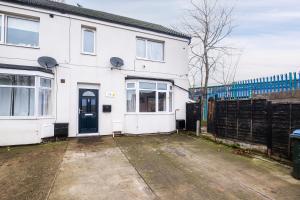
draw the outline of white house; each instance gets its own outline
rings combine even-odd
[[[51,137],[60,133],[67,133],[69,137],[73,137],[111,134],[116,131],[129,134],[157,133],[175,131],[175,119],[185,119],[185,104],[188,100],[188,48],[190,37],[162,26],[111,14],[46,0],[0,0],[0,146],[37,143],[41,142],[42,138]],[[45,68],[39,65],[37,59],[43,56],[53,57],[59,65],[52,68]],[[124,65],[120,67],[113,67],[110,61],[111,57],[119,57],[124,61]]]

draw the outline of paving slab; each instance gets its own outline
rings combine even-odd
[[[83,200],[120,199],[128,199],[132,200],[137,199],[142,200],[155,199],[156,197],[135,169],[129,162],[125,156],[116,145],[114,140],[110,137],[103,138],[90,138],[74,139],[70,141],[65,155],[64,157],[48,199],[53,200],[74,200],[78,199]]]

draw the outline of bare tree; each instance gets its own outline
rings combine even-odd
[[[236,66],[228,68],[225,61],[225,57],[230,55],[233,49],[230,45],[226,44],[226,40],[231,34],[233,29],[232,18],[233,7],[228,7],[218,0],[191,0],[191,9],[187,10],[187,16],[185,16],[182,26],[183,30],[182,31],[187,33],[192,36],[192,42],[190,46],[191,55],[190,60],[190,69],[198,71],[197,73],[191,72],[193,75],[198,74],[200,75],[200,85],[203,89],[203,101],[207,100],[207,93],[208,83],[211,78],[211,75],[217,72],[221,72],[224,76],[222,81],[227,83],[234,78],[236,70]],[[191,78],[195,81],[195,77]]]

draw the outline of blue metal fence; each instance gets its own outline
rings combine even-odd
[[[208,87],[207,95],[208,99],[212,97],[216,99],[246,99],[250,98],[255,94],[262,94],[283,92],[288,91],[292,91],[300,89],[300,72],[296,73],[297,72],[291,72],[287,74],[276,75],[268,77],[260,78],[253,79],[235,82],[229,85],[212,86]],[[203,93],[203,88],[190,88],[190,97],[195,100],[200,99]],[[203,119],[206,120],[207,116],[207,101],[204,105],[203,115]]]

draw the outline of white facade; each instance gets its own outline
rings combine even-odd
[[[0,116],[0,146],[21,144],[40,143],[42,138],[54,136],[54,123],[69,123],[69,137],[92,135],[106,135],[111,134],[115,131],[131,134],[170,132],[175,130],[175,119],[185,119],[185,104],[188,100],[188,82],[187,78],[188,68],[188,40],[181,38],[139,29],[67,14],[63,14],[52,11],[16,5],[0,1],[0,12],[5,20],[9,16],[17,16],[39,20],[39,43],[37,47],[25,47],[7,44],[5,40],[0,45],[0,63],[14,65],[39,67],[36,60],[43,55],[55,58],[60,65],[54,69],[52,74],[36,71],[20,70],[0,68],[0,74],[12,74],[35,75],[35,99],[34,114],[30,116]],[[139,90],[136,88],[136,112],[127,112],[126,97],[127,93],[126,84],[130,82],[136,83],[135,87],[138,87],[140,82],[146,82],[165,83],[172,88],[171,94],[167,93],[165,98],[166,104],[163,112],[158,112],[158,100],[156,100],[156,112],[139,112]],[[99,90],[98,105],[98,132],[89,134],[79,134],[79,88]],[[163,42],[164,48],[163,61],[154,61],[138,58],[136,48],[137,38],[143,38]],[[39,76],[52,79],[51,115],[40,116],[38,111],[40,103],[38,94],[39,88]],[[95,52],[91,54],[83,54],[83,33],[82,28],[88,28],[94,30],[95,38]],[[110,57],[119,57],[125,60],[121,70],[111,69]],[[111,105],[111,112],[106,113],[102,111],[102,105]],[[170,97],[173,101],[169,104]],[[156,95],[160,92],[156,90]],[[136,78],[127,78],[132,76]],[[53,14],[52,18],[49,14]]]

